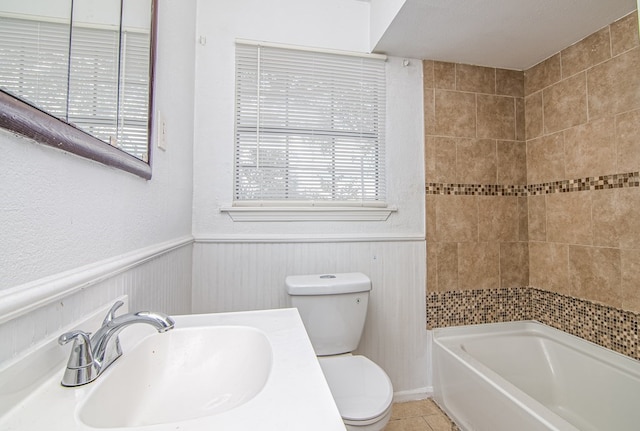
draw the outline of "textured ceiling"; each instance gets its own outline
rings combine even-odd
[[[374,51],[396,56],[445,61],[521,70],[527,69],[636,9],[636,0],[408,0],[375,46]]]

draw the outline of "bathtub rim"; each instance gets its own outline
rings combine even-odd
[[[543,337],[562,344],[573,350],[602,362],[625,373],[632,375],[636,378],[640,377],[638,369],[639,361],[627,356],[535,320],[524,320],[520,321],[491,323],[440,328],[433,329],[433,373],[439,373],[439,355],[436,349],[441,349],[451,358],[478,377],[501,395],[508,398],[520,409],[533,416],[552,430],[571,431],[579,431],[578,428],[490,368],[460,347],[460,340],[495,336],[521,334],[525,332],[529,335]],[[440,406],[452,419],[460,421],[456,414],[444,402],[442,389],[438,383],[440,376],[434,376],[434,397]],[[461,429],[466,429],[458,424]]]
[[[556,341],[560,341],[569,348],[593,358],[601,359],[603,354],[609,364],[614,367],[630,374],[639,374],[632,368],[640,366],[640,361],[631,357],[572,334],[545,324],[537,320],[519,320],[521,321],[485,323],[451,327],[435,328],[433,332],[433,342],[451,349],[456,350],[445,343],[449,340],[454,340],[470,336],[479,336],[486,333],[488,329],[494,329],[494,333],[502,335],[515,334],[525,331]],[[620,364],[610,364],[615,361],[620,361]],[[473,356],[464,351],[466,355]]]

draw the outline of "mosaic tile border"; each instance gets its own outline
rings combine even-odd
[[[527,191],[530,196],[537,195],[541,195],[555,193],[562,193],[579,191],[613,189],[618,188],[636,187],[640,186],[640,172],[626,173],[576,179],[537,184],[527,186]]]
[[[640,172],[625,173],[558,181],[527,185],[492,185],[470,184],[438,183],[425,183],[425,192],[429,195],[469,195],[492,196],[517,196],[521,197],[559,193],[593,190],[600,190],[633,187],[640,187]]]
[[[640,359],[640,346],[639,335],[640,314],[615,308],[583,299],[568,296],[531,287],[505,288],[427,293],[427,330],[441,327],[523,320],[537,320],[543,323],[635,359]]]
[[[531,318],[538,321],[635,359],[640,359],[640,346],[638,342],[638,323],[640,319],[640,314],[615,308],[583,299],[572,297],[530,287],[531,293]]]
[[[518,185],[491,185],[469,184],[427,183],[425,187],[426,194],[439,195],[471,195],[494,196],[528,196],[527,187]]]
[[[517,320],[530,320],[530,293],[528,289],[518,288],[500,288],[498,289],[484,289],[440,292],[427,294],[427,329],[433,329],[438,327],[500,322],[505,322]]]

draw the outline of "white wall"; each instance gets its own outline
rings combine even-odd
[[[47,339],[55,338],[91,312],[113,303],[115,299],[123,295],[128,295],[129,309],[133,311],[142,310],[157,310],[172,314],[187,314],[191,308],[191,286],[192,244],[188,242],[177,248],[163,251],[147,259],[140,259],[129,265],[119,259],[126,269],[109,273],[107,277],[92,277],[91,281],[78,290],[74,282],[81,270],[68,277],[62,277],[55,281],[66,282],[72,291],[56,301],[46,303],[26,313],[22,313],[5,321],[6,314],[0,314],[0,368],[25,352]],[[81,327],[84,331],[94,332],[98,327]],[[47,289],[47,282],[38,287]],[[4,307],[0,299],[0,306]]]
[[[195,66],[195,0],[160,0],[157,74],[155,103],[167,119],[167,152],[154,150],[153,177],[149,182],[132,175],[34,142],[0,130],[0,282],[0,310],[7,314],[7,304],[24,303],[21,299],[35,290],[48,289],[54,281],[60,285],[59,291],[76,289],[73,283],[91,266],[93,273],[101,273],[100,267],[118,261],[132,263],[121,257],[163,244],[190,237],[191,233],[194,70]],[[188,312],[190,307],[190,276],[190,253],[189,242],[189,256],[180,258],[184,265],[177,276],[157,279],[153,272],[141,272],[126,290],[134,297],[134,308],[163,303],[163,298],[172,298],[176,305],[172,312]],[[36,335],[63,326],[71,311],[50,314],[54,322],[43,319],[31,320],[23,335],[34,343]],[[147,289],[142,297],[135,294],[136,284]],[[94,289],[88,294],[110,301]],[[187,286],[176,286],[172,284],[179,279]],[[10,347],[2,343],[3,354]],[[180,292],[181,298],[175,298],[175,292]],[[84,303],[80,298],[73,303]],[[1,322],[7,316],[0,315]]]
[[[233,222],[220,208],[231,205],[233,184],[234,114],[234,71],[235,39],[240,38],[298,45],[364,52],[368,51],[369,25],[368,3],[359,1],[332,0],[328,1],[302,0],[219,0],[214,2],[201,0],[198,4],[197,35],[206,38],[206,45],[198,46],[196,76],[194,174],[194,216],[193,227],[196,238],[206,236],[305,235],[335,235],[424,236],[424,185],[422,169],[422,90],[420,61],[415,61],[408,67],[403,67],[401,60],[391,58],[388,62],[388,88],[387,151],[388,203],[399,208],[386,222],[340,223]]]
[[[191,233],[193,104],[194,37],[193,33],[194,3],[175,0],[162,0],[160,6],[160,27],[156,90],[156,105],[168,119],[168,151],[154,149],[153,179],[147,181],[121,171],[17,137],[5,131],[0,134],[0,151],[2,155],[0,174],[1,217],[0,242],[0,289],[5,289],[43,277]]]
[[[421,62],[413,60],[405,67],[401,58],[390,58],[387,63],[387,154],[388,202],[399,209],[383,222],[235,222],[219,208],[232,205],[234,128],[234,41],[238,38],[350,51],[367,52],[369,45],[369,6],[368,2],[337,0],[223,0],[213,1],[199,0],[197,17],[197,37],[206,38],[206,44],[197,48],[194,154],[194,208],[193,231],[196,240],[193,277],[193,308],[195,312],[225,311],[289,306],[284,290],[284,277],[290,273],[365,271],[375,282],[365,334],[360,349],[382,365],[392,378],[396,391],[419,391],[428,386],[425,319],[424,196]]]
[[[318,242],[198,242],[194,248],[193,264],[198,270],[194,272],[193,312],[225,311],[291,307],[291,302],[284,289],[284,279],[288,275],[349,272],[363,272],[371,278],[373,287],[370,296],[366,326],[358,351],[378,363],[390,376],[396,393],[416,392],[425,393],[430,385],[428,375],[430,356],[427,350],[424,263],[426,259],[425,242],[417,240],[400,241]]]
[[[370,14],[370,49],[372,49],[376,46],[407,0],[370,0],[371,9]]]

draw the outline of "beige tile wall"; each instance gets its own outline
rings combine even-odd
[[[557,189],[541,192],[549,183],[562,182],[571,185],[576,179],[587,185],[601,176],[640,172],[640,44],[638,40],[637,14],[633,13],[523,72],[424,60],[425,162],[427,189],[448,190],[427,193],[427,292],[438,292],[527,286],[598,302],[632,311],[640,311],[640,187],[616,188],[559,193]],[[524,188],[528,192],[518,195],[488,192],[480,186],[489,184]],[[451,189],[463,191],[449,195]]]
[[[526,183],[526,159],[524,101],[524,76],[522,72],[424,60],[426,183],[456,185],[512,185]],[[491,195],[492,191],[462,195],[427,194],[428,283],[430,291],[440,291],[526,286],[528,279],[526,268],[528,264],[526,198],[517,196]]]
[[[541,183],[589,178],[640,171],[640,50],[637,15],[633,13],[602,29],[524,72],[527,181],[528,186]],[[636,312],[640,310],[640,187],[629,187],[530,196],[528,201],[529,269],[531,286]]]

